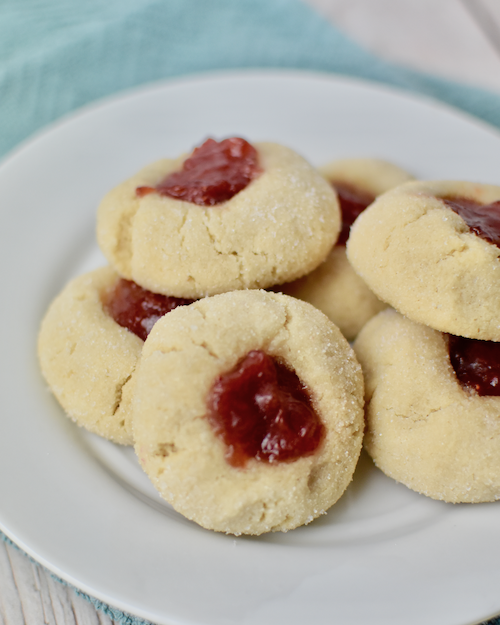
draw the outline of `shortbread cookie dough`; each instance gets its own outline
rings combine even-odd
[[[206,528],[234,534],[259,534],[270,531],[285,531],[310,522],[334,504],[349,484],[359,456],[363,430],[363,383],[360,368],[347,342],[335,326],[319,311],[308,304],[283,295],[261,291],[237,291],[201,300],[185,308],[178,308],[157,323],[146,341],[136,376],[133,426],[136,452],[143,467],[160,493],[177,511]],[[241,465],[230,461],[231,450],[215,431],[209,418],[214,388],[220,378],[232,370],[251,353],[264,352],[295,372],[311,398],[312,405],[324,428],[324,435],[316,451],[289,462],[268,462],[251,458]],[[260,405],[270,400],[265,393],[256,398]]]
[[[373,294],[362,279],[355,272],[347,259],[344,246],[335,245],[324,263],[308,275],[294,282],[277,287],[284,293],[308,302],[326,314],[339,328],[348,341],[352,341],[368,320],[387,306]]]
[[[294,282],[281,286],[283,292],[309,302],[321,310],[337,325],[348,340],[353,340],[367,321],[387,306],[368,287],[364,281],[356,274],[346,257],[345,245],[336,243],[326,260],[316,270]],[[319,169],[326,179],[338,189],[340,199],[341,211],[343,207],[343,191],[357,193],[370,204],[377,196],[396,186],[413,179],[411,175],[395,165],[379,159],[358,158],[333,161]],[[348,215],[344,215],[342,233],[347,240],[352,221]]]
[[[42,372],[51,390],[68,415],[79,425],[114,442],[128,445],[132,443],[130,423],[130,410],[134,373],[144,342],[133,333],[117,324],[105,311],[102,301],[103,294],[115,284],[119,278],[115,271],[107,266],[79,277],[70,282],[53,302],[47,312],[41,326],[38,342],[38,354]]]
[[[436,181],[407,183],[380,196],[355,222],[347,247],[347,255],[354,268],[380,298],[413,320],[452,334],[487,340],[500,341],[500,322],[497,304],[500,300],[500,249],[473,232],[466,223],[442,198],[467,198],[485,206],[500,200],[500,187],[467,182]]]
[[[288,148],[268,143],[257,143],[258,160],[262,173],[228,201],[216,206],[206,207],[153,193],[138,197],[136,189],[142,187],[154,187],[168,174],[181,168],[186,156],[173,160],[163,160],[150,165],[106,195],[98,210],[97,237],[103,253],[119,273],[152,291],[180,297],[194,298],[237,289],[264,288],[297,278],[312,270],[324,260],[337,238],[340,228],[340,213],[337,198],[330,186],[304,159]]]
[[[360,333],[353,346],[363,369],[366,387],[366,410],[367,428],[364,444],[375,463],[384,473],[414,490],[433,498],[450,502],[486,502],[500,499],[500,397],[482,396],[460,384],[450,363],[447,335],[411,321],[389,308],[370,320]]]

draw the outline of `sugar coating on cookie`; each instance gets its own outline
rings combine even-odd
[[[261,291],[238,291],[208,298],[172,312],[157,323],[146,341],[136,380],[133,427],[136,452],[143,467],[160,493],[177,511],[206,528],[234,534],[259,534],[270,531],[285,531],[309,522],[327,510],[342,494],[351,480],[359,456],[363,430],[363,383],[360,368],[349,345],[336,327],[319,311],[308,304],[283,295]],[[295,372],[308,391],[314,408],[325,428],[324,438],[316,451],[291,462],[264,462],[251,458],[241,469],[228,462],[226,443],[215,433],[208,416],[209,398],[217,381],[254,350],[261,350]]]
[[[69,283],[51,304],[42,322],[38,339],[38,356],[42,372],[51,390],[67,414],[79,425],[114,442],[128,445],[132,444],[130,412],[134,373],[144,342],[134,334],[117,324],[105,311],[102,300],[103,294],[115,285],[119,277],[113,269],[104,267],[76,278]]]
[[[136,190],[142,187],[154,187],[168,174],[179,170],[187,157],[154,163],[108,193],[99,207],[97,221],[97,238],[102,251],[119,273],[152,291],[180,297],[194,298],[237,289],[264,288],[305,275],[324,260],[337,238],[340,227],[340,213],[336,195],[325,180],[304,159],[288,148],[271,143],[255,143],[259,166],[262,172],[230,200],[219,205],[206,207],[153,193],[138,197]]]
[[[327,258],[316,270],[296,281],[277,287],[284,293],[308,302],[326,314],[339,328],[348,341],[354,340],[358,333],[368,320],[388,306],[370,291],[366,284],[355,272],[346,257],[345,247],[335,245]]]
[[[336,244],[327,258],[317,269],[296,281],[282,286],[283,292],[309,302],[321,310],[337,325],[348,340],[353,340],[367,321],[387,306],[370,290],[366,284],[355,272],[346,257],[345,245]],[[351,190],[367,196],[370,203],[377,196],[396,186],[413,179],[410,174],[392,163],[378,159],[362,158],[354,158],[333,161],[320,168],[320,172],[331,184]],[[345,227],[347,231],[351,223],[349,220]],[[340,195],[340,205],[343,206],[342,195]]]
[[[460,216],[446,204],[443,198],[467,198],[484,206],[500,200],[500,186],[453,181],[407,182],[380,196],[357,220],[353,227],[347,246],[348,259],[359,274],[379,297],[410,318],[438,330],[472,338],[500,341],[500,319],[498,315],[498,302],[500,298],[500,248],[474,233]]]
[[[366,389],[366,413],[367,427],[364,444],[375,463],[384,473],[414,490],[433,498],[455,503],[464,502],[472,503],[493,501],[500,498],[500,397],[481,396],[460,384],[450,363],[447,335],[409,320],[389,308],[370,320],[360,333],[353,346],[363,367]]]

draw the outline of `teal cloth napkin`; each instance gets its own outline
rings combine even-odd
[[[112,93],[149,82],[181,75],[219,69],[276,67],[329,71],[375,80],[432,96],[462,109],[500,127],[500,96],[388,64],[360,48],[299,0],[88,0],[81,2],[66,0],[1,0],[0,10],[0,157],[41,127],[82,105]]]
[[[0,158],[40,128],[83,105],[113,93],[150,82],[177,76],[214,70],[242,68],[290,68],[332,72],[378,81],[436,98],[470,113],[500,128],[500,95],[426,75],[384,62],[359,47],[299,0],[87,0],[81,3],[70,0],[1,0],[0,5]],[[110,617],[126,625],[139,625],[142,621],[87,597]],[[500,625],[500,619],[494,619],[489,625]]]

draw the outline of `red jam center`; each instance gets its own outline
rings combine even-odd
[[[143,340],[146,339],[154,324],[164,315],[178,306],[191,304],[193,300],[170,297],[154,293],[144,289],[134,282],[124,279],[119,279],[113,289],[106,293],[103,298],[103,303],[108,314],[121,326],[126,328]]]
[[[155,187],[138,187],[136,193],[140,197],[153,192],[202,206],[213,206],[227,201],[243,189],[256,177],[261,173],[258,163],[258,155],[254,147],[242,138],[230,138],[220,142],[210,139],[194,150],[191,156],[184,162],[182,170],[169,174]]]
[[[471,339],[449,335],[449,349],[450,361],[455,371],[457,378],[462,385],[474,389],[480,396],[500,396],[500,343]]]
[[[443,197],[441,200],[462,218],[473,232],[487,241],[500,247],[500,200],[488,205],[482,205],[475,201],[464,197]]]
[[[333,182],[333,186],[337,193],[340,205],[342,217],[342,227],[337,244],[341,245],[345,245],[349,237],[351,226],[359,215],[374,201],[375,197],[349,184]]]
[[[227,446],[226,458],[233,467],[242,467],[252,458],[265,462],[289,462],[314,453],[324,438],[324,427],[312,406],[309,395],[295,373],[259,349],[250,352],[233,370],[221,376],[212,388],[208,401],[208,418],[216,433]]]

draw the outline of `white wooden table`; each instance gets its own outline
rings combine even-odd
[[[386,59],[441,76],[500,92],[500,0],[305,0],[325,17],[362,45]],[[113,621],[72,590],[53,579],[50,573],[15,548],[0,541],[0,625],[111,625]]]

